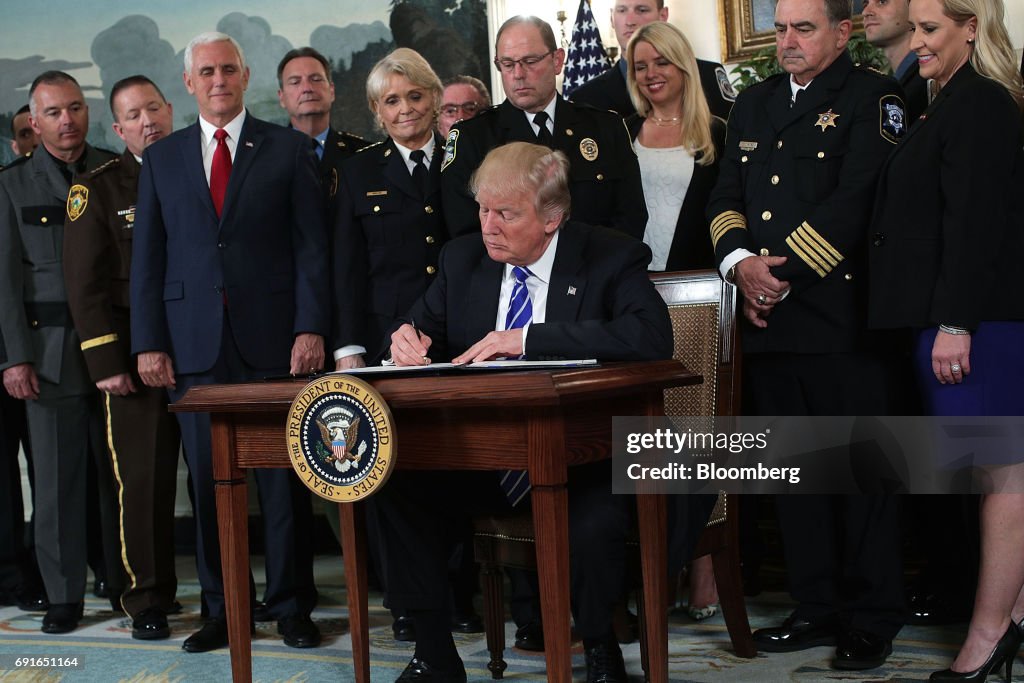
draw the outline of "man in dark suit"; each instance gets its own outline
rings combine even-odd
[[[41,629],[47,633],[63,633],[75,629],[82,614],[87,559],[86,514],[88,458],[96,457],[101,514],[110,542],[116,537],[116,510],[109,462],[106,458],[98,393],[87,375],[78,337],[70,323],[61,260],[66,208],[73,215],[87,204],[87,195],[69,191],[73,175],[96,167],[113,156],[88,145],[84,139],[88,128],[88,108],[78,83],[66,73],[51,70],[36,77],[30,89],[31,124],[42,143],[36,152],[15,162],[0,175],[0,332],[7,356],[1,366],[5,388],[12,397],[25,400],[36,476],[35,507],[35,537],[39,566],[50,604]]]
[[[737,284],[743,296],[744,410],[752,415],[890,415],[893,372],[882,356],[869,347],[866,332],[864,251],[877,172],[906,127],[896,81],[873,71],[855,68],[845,49],[852,26],[849,0],[779,0],[775,14],[777,56],[786,72],[741,92],[729,120],[726,147],[708,209],[716,258],[723,276]],[[753,638],[762,651],[788,651],[838,643],[833,665],[841,670],[879,667],[891,652],[891,641],[904,622],[897,507],[892,495],[839,496],[780,495],[777,503],[791,593],[799,605],[781,627],[757,630]]]
[[[473,118],[456,123],[449,131],[442,168],[443,207],[450,234],[454,236],[478,231],[477,205],[468,190],[469,178],[490,150],[511,141],[535,142],[563,151],[571,161],[572,219],[595,225],[606,225],[641,239],[646,226],[647,216],[637,159],[621,121],[617,115],[563,99],[556,91],[556,75],[561,72],[565,56],[564,50],[557,47],[551,27],[540,18],[518,16],[507,20],[497,32],[495,64],[500,71],[507,98],[501,105],[485,110]]]
[[[913,124],[928,106],[929,100],[928,92],[929,88],[928,81],[919,75],[917,55],[910,50],[911,36],[909,18],[909,0],[864,0],[862,11],[865,35],[869,43],[883,50],[892,70],[893,75],[903,89],[906,108],[906,123],[908,127]]]
[[[571,92],[573,101],[615,111],[625,119],[636,112],[628,91],[626,74],[627,64],[625,58],[626,48],[633,33],[642,26],[653,21],[668,21],[668,8],[664,4],[664,0],[616,0],[611,10],[611,18],[620,50],[620,59],[614,66]],[[736,92],[723,65],[716,62],[697,59],[701,85],[712,114],[724,120],[728,117],[736,97]]]
[[[112,596],[133,620],[132,638],[150,640],[170,637],[166,615],[181,607],[175,603],[176,586],[173,539],[175,486],[180,438],[176,421],[168,411],[166,390],[145,386],[137,376],[130,350],[129,280],[131,249],[141,157],[145,148],[172,132],[173,110],[158,88],[145,76],[134,76],[118,81],[111,90],[110,99],[114,131],[127,143],[124,153],[95,170],[78,177],[75,187],[83,189],[90,201],[70,219],[64,237],[64,267],[69,305],[91,378],[103,395],[109,453],[117,473],[120,532],[119,553],[130,580],[123,595]]]
[[[671,357],[672,333],[666,307],[645,273],[651,251],[642,243],[609,230],[566,221],[569,208],[569,161],[563,153],[520,141],[492,150],[474,176],[472,188],[479,205],[482,233],[454,239],[442,251],[437,278],[406,318],[391,336],[391,356],[396,365],[421,365],[431,359],[464,363],[502,357],[643,360]],[[450,515],[473,509],[505,513],[527,496],[529,481],[510,474],[504,480],[489,473],[458,474],[450,472],[417,473],[413,478],[398,472],[378,496],[389,599],[410,611],[418,634],[415,656],[399,680],[465,681],[465,673],[448,629],[446,611],[446,559],[445,532]],[[569,485],[570,569],[576,632],[584,641],[589,681],[626,681],[621,654],[612,632],[612,609],[624,582],[624,542],[629,516],[629,497],[611,495],[609,462],[571,469]],[[465,492],[467,499],[437,499],[433,483]]]
[[[242,99],[249,75],[240,47],[226,34],[204,32],[186,46],[184,82],[199,104],[199,122],[149,146],[144,155],[134,233],[130,287],[132,352],[138,355],[138,373],[146,385],[167,387],[174,402],[193,385],[262,379],[269,375],[312,373],[324,367],[324,339],[330,324],[326,230],[314,155],[308,136],[258,120],[246,112]],[[310,648],[320,643],[320,633],[308,616],[317,601],[312,574],[311,512],[308,491],[288,471],[256,470],[266,542],[267,586],[264,600],[288,646]],[[191,480],[197,530],[197,565],[210,620],[182,646],[195,653],[225,646],[227,639],[211,462],[209,414],[178,415]]]
[[[339,188],[341,162],[350,157],[369,143],[361,137],[330,127],[331,108],[335,100],[335,91],[329,62],[321,53],[310,47],[301,47],[288,51],[281,60],[277,69],[279,103],[288,113],[291,127],[312,137],[314,149],[318,158],[321,183],[328,208],[328,217],[334,217],[335,199]]]

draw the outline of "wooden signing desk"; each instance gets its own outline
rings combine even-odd
[[[655,416],[663,414],[663,389],[702,382],[676,360],[609,364],[590,369],[480,373],[465,371],[439,376],[408,376],[364,375],[389,404],[395,420],[397,467],[403,469],[468,469],[479,470],[528,469],[531,483],[548,680],[563,683],[571,682],[569,578],[566,467],[611,457],[612,416]],[[247,487],[244,469],[259,467],[291,467],[285,444],[285,415],[305,381],[195,386],[170,409],[176,412],[211,412],[213,461],[233,681],[237,683],[252,681],[251,661]],[[651,682],[667,682],[667,614],[660,606],[668,605],[665,501],[661,495],[637,496],[645,599]],[[370,681],[364,533],[361,504],[339,504],[355,675],[360,683]]]

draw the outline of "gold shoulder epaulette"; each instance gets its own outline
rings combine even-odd
[[[356,151],[358,153],[362,153],[372,149],[385,143],[383,141],[379,141],[366,146],[365,146]]]

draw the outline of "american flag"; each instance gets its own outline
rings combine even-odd
[[[569,44],[563,82],[563,96],[569,97],[574,90],[611,67],[611,62],[606,53],[592,12],[588,0],[581,0]]]

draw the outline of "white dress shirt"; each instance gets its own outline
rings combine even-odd
[[[532,322],[523,327],[523,347],[520,353],[525,353],[526,339],[531,325],[545,322],[548,291],[559,235],[556,231],[543,254],[537,261],[526,266],[533,275],[525,281],[531,302],[532,312]],[[505,323],[516,279],[513,273],[513,265],[506,264],[500,290],[495,327],[497,331],[505,331]]]
[[[217,145],[214,135],[218,127],[199,116],[199,121],[204,169],[208,185],[210,180],[213,158]],[[223,127],[227,134],[225,141],[228,147],[232,161],[234,162],[238,143],[246,114],[245,108],[240,113]]]

